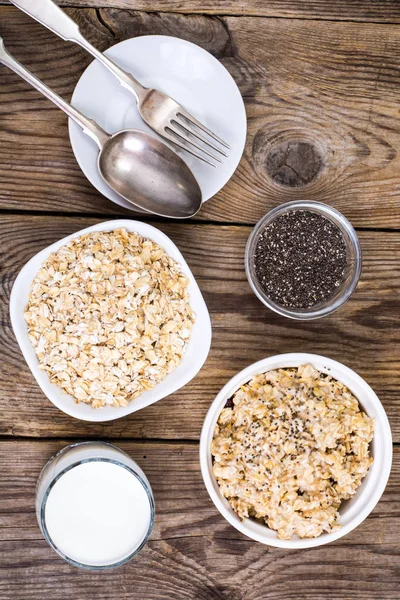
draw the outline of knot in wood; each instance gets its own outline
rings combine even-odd
[[[312,143],[305,141],[285,141],[276,146],[265,148],[266,154],[264,165],[269,176],[278,184],[291,187],[301,187],[313,181],[320,171],[323,165],[323,161],[320,153]]]

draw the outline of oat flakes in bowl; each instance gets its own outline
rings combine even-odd
[[[211,328],[208,312],[200,291],[188,266],[179,251],[169,238],[157,229],[144,223],[127,220],[102,223],[64,239],[36,255],[20,272],[13,289],[10,310],[14,331],[29,366],[46,395],[60,408],[73,416],[87,420],[101,421],[114,419],[142,408],[177,390],[196,374],[207,356],[211,339]]]
[[[294,534],[302,538],[312,538],[338,529],[339,509],[342,502],[353,496],[373,461],[368,449],[373,436],[374,421],[360,410],[358,401],[342,383],[320,372],[309,364],[293,368],[272,370],[254,377],[234,394],[232,406],[224,407],[218,419],[211,448],[214,460],[213,471],[223,495],[241,518],[252,517],[262,520],[283,539],[291,539]]]
[[[327,544],[347,534],[364,520],[375,506],[383,492],[389,476],[392,458],[391,431],[384,409],[370,386],[352,370],[337,362],[321,356],[303,353],[271,356],[246,368],[231,379],[218,394],[207,413],[200,440],[200,460],[203,479],[212,500],[223,516],[237,529],[254,540],[268,545],[289,548],[306,548]]]

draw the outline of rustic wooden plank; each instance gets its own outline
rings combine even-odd
[[[184,13],[189,14],[198,13],[214,15],[236,15],[272,17],[354,21],[400,23],[400,6],[396,0],[357,0],[334,0],[328,3],[324,0],[243,0],[239,2],[235,0],[102,0],[101,6],[153,12],[158,11],[168,13]],[[96,0],[57,0],[58,4],[63,6],[98,7]],[[0,4],[7,4],[7,0],[0,0]]]
[[[0,377],[0,434],[21,436],[70,437],[83,436],[137,438],[185,438],[198,439],[206,411],[220,388],[237,372],[249,364],[269,355],[297,351],[308,351],[334,358],[353,368],[371,384],[384,404],[391,422],[395,441],[400,442],[400,425],[398,394],[400,383],[400,332],[398,327],[399,297],[400,233],[361,232],[361,240],[364,252],[364,271],[359,287],[350,302],[335,314],[320,321],[301,323],[285,319],[269,311],[255,298],[247,282],[243,266],[244,247],[251,228],[208,225],[163,224],[159,227],[170,236],[182,251],[200,285],[211,314],[213,329],[212,349],[204,367],[193,381],[175,394],[140,412],[125,418],[103,424],[84,423],[64,415],[45,398],[33,379],[22,357],[11,330],[8,312],[8,300],[15,275],[26,261],[38,251],[58,239],[94,223],[93,219],[56,217],[2,216],[0,220],[0,238],[3,242],[0,272],[0,362],[2,366]]]
[[[206,492],[199,469],[197,445],[117,442],[119,446],[139,462],[148,475],[155,494],[156,510],[155,527],[150,541],[141,555],[120,569],[99,574],[81,571],[64,563],[47,545],[39,531],[34,510],[35,483],[45,461],[67,443],[63,442],[2,441],[0,445],[0,558],[2,576],[0,580],[0,596],[3,600],[50,599],[63,598],[67,600],[86,598],[93,600],[195,600],[350,600],[397,600],[400,581],[400,556],[398,542],[400,519],[398,496],[400,492],[400,449],[395,447],[393,471],[388,486],[381,500],[369,518],[349,535],[328,546],[302,551],[290,551],[267,547],[253,542],[239,533],[226,522],[214,507]]]
[[[109,8],[105,9],[68,9],[81,24],[84,33],[102,49],[128,37],[152,33],[175,35],[196,42],[219,58],[235,78],[245,99],[249,123],[249,133],[245,153],[237,172],[225,188],[201,210],[199,218],[205,220],[254,223],[271,207],[284,201],[299,198],[319,199],[336,206],[359,227],[400,227],[399,197],[400,183],[400,125],[398,105],[398,92],[400,81],[400,32],[396,26],[362,23],[232,17],[220,18],[195,15],[142,13]],[[65,116],[13,74],[2,69],[0,96],[0,203],[3,208],[12,209],[112,214],[127,214],[118,207],[100,196],[86,180],[76,164],[69,145]],[[18,58],[62,94],[69,97],[79,76],[91,58],[77,47],[63,42],[15,8],[0,7],[2,30],[6,43]]]

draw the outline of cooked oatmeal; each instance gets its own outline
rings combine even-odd
[[[241,518],[251,517],[262,520],[283,539],[289,539],[296,534],[301,538],[312,538],[339,528],[339,507],[342,501],[351,497],[356,491],[373,461],[369,454],[369,445],[373,437],[374,421],[360,410],[359,402],[342,383],[318,371],[309,364],[295,368],[279,369],[256,376],[233,395],[233,406],[227,405],[221,412],[215,430],[211,448],[214,462],[213,471],[223,495]]]
[[[30,339],[35,349],[41,368],[49,374],[50,380],[79,402],[90,404],[95,409],[106,405],[127,406],[130,401],[159,383],[180,364],[188,343],[194,321],[194,315],[189,303],[188,280],[182,273],[179,265],[156,243],[124,229],[117,229],[110,232],[92,232],[74,239],[47,258],[33,281],[25,314]]]

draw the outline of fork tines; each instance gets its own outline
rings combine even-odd
[[[165,129],[168,138],[174,143],[194,156],[216,168],[216,163],[220,163],[229,155],[225,152],[231,148],[228,144],[182,108],[180,108]]]

